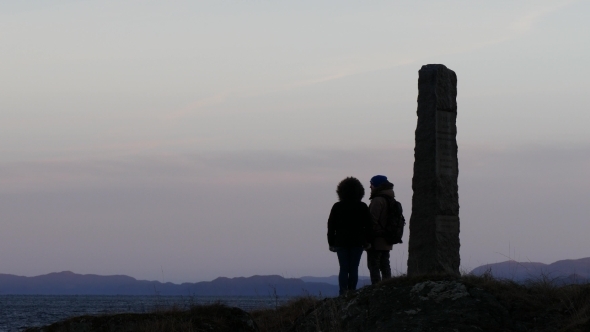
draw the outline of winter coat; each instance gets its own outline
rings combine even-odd
[[[387,225],[388,205],[388,199],[381,196],[383,195],[391,197],[393,199],[395,196],[393,190],[393,184],[387,182],[376,188],[373,188],[371,192],[369,209],[371,215],[373,235],[377,231],[384,229],[381,225]],[[383,237],[374,237],[371,242],[371,249],[376,250],[392,250],[392,245],[388,244]]]
[[[349,200],[344,200],[334,204],[331,210],[328,221],[328,232],[327,234],[329,246],[336,247],[361,247],[370,242],[371,226],[371,218],[368,206],[363,201]]]

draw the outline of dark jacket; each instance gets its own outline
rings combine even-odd
[[[371,233],[371,217],[368,206],[364,202],[357,200],[344,200],[333,204],[328,221],[328,232],[327,236],[329,245],[335,247],[360,247],[369,242]]]
[[[393,184],[387,182],[372,190],[370,198],[371,201],[369,207],[370,212],[372,219],[372,226],[373,234],[378,231],[383,229],[383,225],[387,224],[388,205],[388,200],[385,196],[389,197],[390,199],[394,199],[395,195],[393,189]],[[383,237],[374,237],[371,243],[371,249],[376,250],[392,250],[392,245],[388,244]]]

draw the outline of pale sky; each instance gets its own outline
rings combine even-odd
[[[587,128],[590,124],[590,1],[291,1],[102,1],[1,1],[0,10],[0,273],[30,276],[65,270],[86,274],[125,274],[141,279],[191,283],[225,277],[276,274],[289,277],[334,275],[338,272],[337,257],[327,249],[326,224],[338,181],[349,175],[360,178],[367,191],[371,175],[388,175],[409,221],[411,213],[411,191],[418,71],[423,64],[443,63],[458,75],[458,107],[459,185],[462,269],[466,272],[480,265],[512,259],[547,263],[590,256],[590,135]],[[406,271],[408,227],[403,242],[392,250],[392,266],[399,274]],[[363,257],[360,274],[369,274]]]

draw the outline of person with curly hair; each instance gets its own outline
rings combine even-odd
[[[372,229],[371,218],[368,206],[361,200],[365,193],[364,188],[359,180],[353,177],[347,177],[338,184],[336,191],[339,201],[334,204],[331,210],[328,221],[328,231],[327,236],[330,250],[337,253],[340,268],[338,277],[339,285],[339,294],[344,295],[349,291],[355,290],[358,282],[358,269],[363,250],[368,248]]]

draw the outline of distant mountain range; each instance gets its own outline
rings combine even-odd
[[[549,264],[534,262],[517,262],[513,260],[492,264],[481,265],[470,272],[475,275],[482,275],[487,272],[491,274],[494,278],[503,279],[509,279],[517,282],[536,281],[544,280],[552,282],[556,284],[573,284],[586,283],[590,282],[590,257],[572,260],[562,260]]]
[[[295,296],[308,294],[315,295],[334,296],[338,294],[338,286],[323,282],[304,281],[296,278],[285,278],[276,275],[229,278],[221,277],[209,282],[186,283],[178,284],[140,280],[124,275],[101,276],[97,275],[82,275],[67,271],[54,273],[32,277],[28,277],[5,274],[0,274],[0,295],[12,294],[51,295],[172,295],[195,296]]]
[[[327,277],[317,277],[307,276],[299,278],[284,278],[277,275],[228,278],[222,277],[206,282],[176,284],[142,280],[123,275],[102,276],[98,275],[82,275],[67,271],[31,277],[26,277],[0,273],[0,295],[14,294],[29,295],[166,295],[199,296],[284,296],[314,295],[333,296],[338,295],[338,277],[335,275]],[[498,263],[479,266],[470,272],[475,275],[490,274],[497,279],[508,279],[521,282],[544,280],[559,284],[590,283],[590,257],[574,260],[563,260],[548,264],[532,262],[517,262],[512,260]],[[358,288],[371,284],[369,277],[359,276]]]

